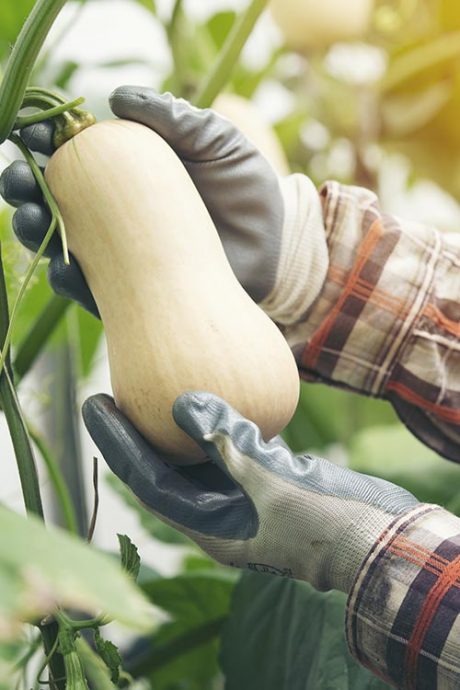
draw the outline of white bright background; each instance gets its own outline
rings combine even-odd
[[[142,84],[157,87],[171,66],[164,32],[148,12],[139,5],[123,0],[101,0],[80,5],[68,3],[49,37],[48,46],[70,21],[71,27],[54,54],[54,61],[75,60],[84,65],[70,83],[71,96],[85,95],[88,108],[100,118],[111,116],[107,104],[107,96],[117,86],[124,83]],[[449,228],[460,226],[460,209],[457,203],[430,182],[420,182],[407,192],[405,186],[409,171],[403,160],[394,156],[385,163],[382,178],[381,199],[386,210],[402,216]],[[154,542],[140,527],[136,518],[107,487],[103,476],[107,471],[102,461],[100,467],[100,508],[94,542],[102,547],[113,550],[117,548],[116,532],[128,533],[139,547],[143,559],[164,574],[175,572],[182,550]],[[381,69],[383,57],[376,49],[361,45],[352,47],[334,47],[328,58],[330,72],[340,71],[345,78],[356,80],[370,77]],[[18,510],[22,510],[22,498],[10,439],[2,416],[0,420],[0,500]],[[267,13],[259,23],[244,52],[244,59],[253,64],[263,62],[266,52],[282,40]],[[290,96],[282,86],[271,83],[263,85],[254,99],[268,120],[275,121],[284,115],[290,106]],[[105,346],[103,342],[96,358],[96,365],[90,379],[78,392],[80,403],[89,395],[99,392],[111,392]],[[247,0],[188,0],[184,3],[189,12],[202,19],[221,9],[242,9]],[[82,425],[81,433],[88,491],[88,505],[92,504],[91,476],[93,455],[101,456]],[[21,389],[21,397],[29,411],[33,413],[34,390],[40,387],[40,381],[30,376]],[[126,58],[149,62],[107,69],[96,64]],[[6,146],[0,153],[0,172],[16,154]],[[160,15],[169,16],[172,6],[172,0],[156,0]],[[316,122],[313,139],[321,135],[321,124]],[[342,165],[345,152],[337,152],[337,166]]]

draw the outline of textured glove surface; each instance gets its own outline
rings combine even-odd
[[[149,510],[190,537],[214,558],[224,564],[303,579],[323,590],[334,588],[348,592],[357,569],[381,533],[397,516],[418,505],[417,500],[405,490],[386,481],[362,475],[309,455],[294,456],[279,437],[265,444],[256,425],[242,417],[219,398],[207,393],[186,393],[177,400],[174,407],[174,417],[179,426],[205,450],[211,462],[196,467],[180,468],[167,465],[116,407],[111,397],[100,395],[89,399],[82,408],[86,426],[111,468]]]

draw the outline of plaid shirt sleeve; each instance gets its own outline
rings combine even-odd
[[[286,335],[296,357],[301,376],[308,381],[320,381],[389,400],[406,426],[427,445],[450,460],[460,461],[460,233],[443,234],[432,227],[402,220],[381,211],[375,194],[365,189],[328,182],[321,191],[329,261],[327,275],[320,293],[299,323],[289,329]]]
[[[395,687],[405,690],[454,690],[460,688],[460,520],[437,506],[421,504],[417,508],[394,521],[381,536],[359,570],[348,598],[346,616],[346,635],[351,653],[374,673]]]

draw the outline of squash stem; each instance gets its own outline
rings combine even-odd
[[[54,21],[67,0],[37,0],[18,36],[8,61],[0,88],[0,145],[6,140],[11,132],[25,93],[27,84],[36,59]]]
[[[28,116],[17,116],[14,126],[14,129],[20,129],[29,125],[37,123],[64,113],[76,107],[84,102],[84,97],[80,97],[73,100],[33,114]]]
[[[252,0],[244,13],[237,19],[224,44],[214,68],[211,72],[194,99],[194,103],[197,107],[204,108],[209,107],[226,84],[240,55],[243,48],[258,19],[268,3],[268,0]]]

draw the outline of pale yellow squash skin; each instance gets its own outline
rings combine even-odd
[[[282,430],[292,417],[299,396],[299,377],[294,358],[280,331],[248,296],[234,276],[210,216],[183,165],[163,139],[143,125],[123,120],[113,120],[91,125],[57,150],[48,163],[45,176],[64,218],[70,250],[78,260],[97,303],[106,333],[112,386],[116,403],[143,435],[172,460],[182,464],[204,460],[203,451],[177,427],[172,416],[172,405],[177,396],[186,390],[204,390],[220,395],[241,413],[259,425],[266,441]]]
[[[323,50],[338,41],[342,42],[363,38],[370,28],[375,0],[316,0],[270,0],[269,7],[273,18],[280,29],[288,46],[302,52],[308,52],[314,50]]]

